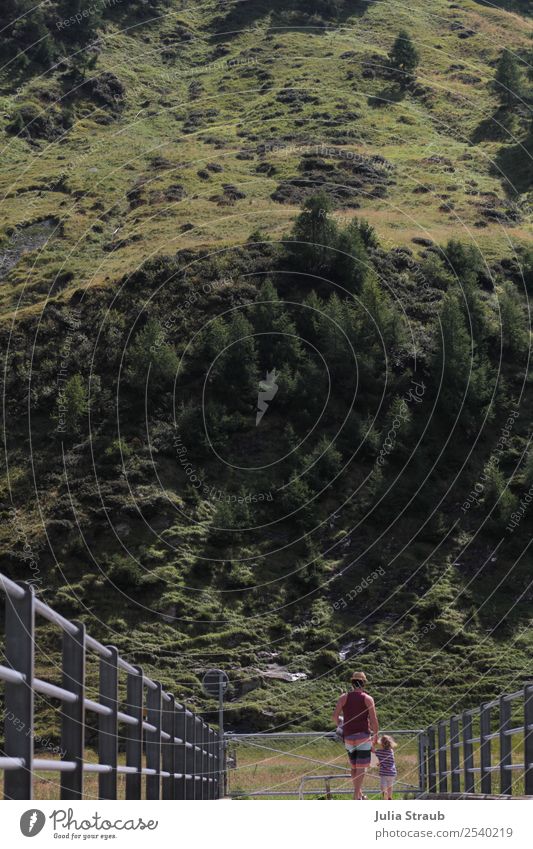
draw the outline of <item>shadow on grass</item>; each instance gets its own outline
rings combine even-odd
[[[405,98],[408,89],[398,84],[391,84],[386,86],[377,94],[368,97],[368,105],[373,108],[381,108],[391,104],[402,102]]]
[[[332,25],[345,23],[348,19],[363,16],[374,0],[360,0],[348,9],[341,7],[337,8],[334,0],[284,0],[258,0],[252,3],[247,0],[240,0],[226,14],[222,14],[213,21],[212,26],[217,31],[211,36],[213,40],[221,37],[230,38],[239,35],[242,31],[254,25],[259,21],[270,16],[271,27],[296,29],[303,28],[307,33],[311,29],[315,34],[320,34]]]
[[[533,12],[531,4],[531,0],[475,0],[477,4],[490,8],[497,7],[507,11],[516,12],[524,15],[531,16]]]
[[[512,140],[513,136],[513,131],[516,130],[516,120],[513,114],[506,109],[500,108],[493,115],[486,118],[480,122],[473,132],[471,139],[473,143],[477,143],[485,141],[499,141],[504,142]]]
[[[516,145],[503,147],[496,156],[494,170],[501,179],[503,176],[504,188],[507,194],[512,196],[526,192],[533,188],[533,129],[525,141]]]

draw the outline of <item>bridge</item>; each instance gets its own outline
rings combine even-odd
[[[4,774],[4,799],[34,799],[35,773],[60,773],[60,799],[71,800],[84,798],[87,777],[96,774],[98,782],[96,794],[99,799],[118,799],[118,778],[125,775],[125,799],[218,799],[223,793],[223,739],[202,718],[181,704],[157,682],[122,657],[114,646],[105,646],[88,634],[83,623],[68,620],[37,598],[31,585],[15,582],[0,573],[0,587],[5,593],[5,665],[0,665],[0,681],[4,681],[4,751],[0,759],[0,769]],[[59,628],[62,640],[61,687],[35,676],[36,619],[38,615]],[[47,697],[60,705],[60,758],[35,758],[35,694]],[[86,665],[89,652],[99,661],[99,694],[97,702],[87,697]],[[97,716],[98,763],[93,763],[86,755],[87,714]],[[125,744],[126,764],[119,764],[119,741]]]
[[[0,757],[5,799],[33,799],[36,774],[59,773],[58,795],[63,801],[86,798],[115,799],[216,800],[228,795],[234,798],[332,797],[352,794],[345,756],[334,732],[270,732],[241,734],[219,732],[137,667],[121,656],[116,647],[103,644],[87,633],[84,623],[69,620],[37,598],[31,585],[0,575],[0,588],[5,596],[5,665],[0,665],[0,682],[4,682],[4,750]],[[389,732],[400,739],[400,769],[396,791],[405,797],[429,799],[505,799],[533,797],[533,682],[528,682],[521,689],[441,720],[425,729],[399,729]],[[36,620],[38,616],[58,627],[62,642],[61,686],[35,676]],[[46,697],[59,705],[60,733],[59,757],[36,757],[35,695]],[[304,770],[276,786],[255,779],[245,788],[233,787],[232,774],[246,775],[247,766],[253,764],[254,774],[272,758],[297,762]],[[88,698],[87,660],[98,660],[98,700]],[[306,745],[324,744],[319,757],[303,753]],[[239,762],[239,754],[251,749],[261,760]],[[402,746],[409,755],[409,767],[402,776]],[[97,763],[86,742],[89,735],[96,741]],[[88,718],[97,718],[94,730]],[[296,750],[287,749],[288,744],[296,744]]]

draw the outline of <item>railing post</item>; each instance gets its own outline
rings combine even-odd
[[[451,782],[451,793],[460,793],[461,783],[459,770],[460,766],[460,752],[459,754],[460,744],[459,717],[454,715],[450,719],[450,760]]]
[[[127,673],[127,713],[137,720],[137,725],[126,725],[126,766],[135,767],[138,772],[126,775],[126,799],[141,800],[142,792],[142,765],[143,743],[143,717],[144,683],[143,671],[141,667],[136,667],[137,673]]]
[[[204,759],[204,770],[205,782],[204,799],[210,799],[210,784],[209,780],[210,776],[209,741],[209,729],[208,725],[205,721],[203,727],[203,737]]]
[[[187,771],[186,764],[186,748],[185,743],[187,735],[186,720],[186,708],[182,705],[176,705],[176,736],[184,742],[177,744],[175,759],[176,772],[183,777],[176,779],[176,792],[175,799],[182,800],[186,798],[186,786],[187,782],[185,776]]]
[[[419,790],[422,793],[426,791],[426,755],[427,737],[425,732],[420,732],[417,737],[418,761]]]
[[[533,796],[533,683],[527,683],[524,687],[524,769],[525,795]]]
[[[187,731],[186,740],[187,744],[186,753],[186,774],[192,777],[186,781],[186,799],[189,800],[195,799],[195,751],[194,747],[195,743],[195,719],[194,714],[186,713],[186,727]]]
[[[204,799],[210,799],[210,769],[209,746],[209,727],[206,721],[204,723],[204,731],[203,735],[205,755],[204,755],[205,783],[205,788]]]
[[[62,686],[75,694],[77,699],[75,703],[62,702],[61,715],[61,759],[65,761],[74,761],[76,765],[75,772],[61,772],[61,800],[83,799],[84,776],[83,765],[84,760],[85,716],[84,700],[85,696],[85,626],[78,622],[72,622],[78,629],[76,635],[63,631],[62,648]]]
[[[473,793],[475,784],[473,768],[474,764],[473,757],[473,744],[469,742],[472,738],[472,716],[467,710],[463,714],[463,720],[462,724],[463,730],[463,753],[464,775],[464,793]]]
[[[439,793],[447,793],[448,786],[447,773],[446,726],[443,720],[438,722],[438,764],[439,780],[438,785],[439,789]]]
[[[437,788],[436,785],[436,763],[435,740],[435,730],[433,726],[430,726],[427,731],[428,739],[428,789],[429,793],[436,793]]]
[[[224,798],[226,794],[226,780],[225,775],[226,753],[224,733],[219,731],[219,741],[220,739],[219,748],[220,752],[219,759],[219,798]]]
[[[170,735],[170,740],[162,742],[162,771],[171,773],[169,777],[163,777],[162,782],[162,799],[166,800],[170,800],[174,799],[174,775],[175,771],[174,758],[175,749],[174,736],[175,738],[174,726],[175,700],[173,695],[170,695],[170,702],[163,698],[162,709],[162,730]]]
[[[491,732],[491,709],[483,704],[480,711],[480,754],[481,776],[481,792],[484,794],[491,794],[492,782],[492,777],[490,769],[491,765],[491,739],[487,739]]]
[[[195,718],[195,799],[200,800],[203,798],[203,760],[202,737],[202,721],[200,716],[196,715]]]
[[[160,682],[156,682],[155,689],[148,688],[147,699],[147,721],[155,727],[156,731],[147,731],[146,736],[146,765],[148,769],[156,770],[154,775],[147,775],[146,784],[146,798],[150,800],[160,800],[161,770],[161,710],[162,688]]]
[[[216,798],[219,799],[221,798],[220,765],[220,751],[219,736],[219,732],[215,731],[214,730],[215,749],[215,769],[216,791]]]
[[[208,757],[209,765],[209,799],[213,800],[215,797],[215,786],[214,763],[214,740],[213,731],[209,725],[208,728],[208,743],[209,759]]]
[[[511,702],[502,695],[499,700],[499,720],[500,724],[499,733],[500,771],[500,793],[504,795],[512,795],[512,771],[508,768],[512,763],[512,744],[511,737],[506,733],[511,726]]]
[[[204,733],[205,727],[204,721],[201,717],[199,720],[199,728],[200,740],[199,745],[201,749],[199,754],[200,760],[200,769],[201,779],[200,783],[201,791],[201,799],[207,799],[206,789],[207,790],[205,778],[206,776],[205,749],[205,737]]]
[[[172,761],[173,769],[171,781],[171,799],[176,801],[178,790],[178,777],[179,771],[177,767],[178,763],[178,755],[180,744],[177,742],[180,737],[177,732],[178,722],[178,707],[180,707],[173,696],[172,703]]]
[[[29,800],[33,798],[34,699],[33,683],[34,671],[34,643],[35,599],[32,585],[18,583],[24,591],[24,597],[16,598],[8,594],[6,600],[6,627],[5,654],[7,666],[25,675],[25,682],[20,684],[5,682],[5,756],[24,759],[23,768],[5,771],[4,780],[4,799]]]
[[[107,715],[99,715],[99,734],[98,739],[99,763],[109,765],[113,768],[110,772],[99,774],[99,799],[115,800],[117,797],[118,732],[118,651],[114,646],[107,646],[112,655],[108,658],[100,657],[100,703],[112,711]]]
[[[50,763],[50,769],[60,771],[61,800],[82,800],[84,795],[86,707],[98,715],[98,767],[91,768],[99,775],[99,799],[116,801],[118,794],[119,713],[125,726],[126,763],[131,772],[126,772],[126,799],[140,799],[142,795],[142,774],[147,772],[146,798],[174,800],[178,798],[213,799],[222,795],[225,776],[225,738],[205,721],[177,703],[172,695],[163,694],[161,684],[145,681],[141,667],[132,667],[121,660],[116,647],[102,645],[88,636],[83,622],[70,621],[40,602],[36,603],[32,585],[14,582],[0,574],[0,585],[7,593],[5,624],[5,667],[0,675],[5,684],[5,749],[0,771],[4,771],[4,799],[30,801],[33,797],[34,737],[34,689],[61,701],[61,762]],[[35,609],[62,629],[62,687],[35,679]],[[99,654],[99,703],[86,699],[86,654],[87,644]],[[127,707],[125,715],[119,712],[119,662],[127,671]],[[144,722],[144,685],[149,685],[146,703],[148,721]],[[143,770],[143,741],[146,736],[146,770]]]

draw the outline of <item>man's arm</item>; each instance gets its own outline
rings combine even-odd
[[[377,741],[379,729],[379,725],[374,701],[372,697],[368,695],[365,695],[365,699],[367,708],[369,713],[369,721],[371,730],[373,735],[373,740],[375,744]]]
[[[339,699],[337,703],[334,711],[332,717],[332,721],[334,725],[339,725],[339,719],[342,714],[344,705],[346,701],[346,694],[343,694]]]

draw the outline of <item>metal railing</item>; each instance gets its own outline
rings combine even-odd
[[[298,798],[324,796],[328,798],[353,795],[351,775],[343,745],[334,731],[301,731],[297,732],[256,732],[242,733],[226,732],[225,739],[230,753],[227,774],[230,780],[229,797],[234,798]],[[403,760],[399,765],[400,779],[396,783],[396,792],[409,796],[420,797],[425,791],[425,732],[420,729],[396,729],[382,732],[402,738],[402,748],[408,747],[410,759],[414,753],[417,761],[416,765],[409,765],[409,781],[400,780],[405,767]],[[267,769],[272,754],[275,758],[277,768],[283,767],[287,773],[281,783],[273,776],[270,780],[261,778],[262,769]],[[377,774],[370,771],[365,789],[370,794],[381,793]],[[240,745],[248,748],[259,759],[238,763],[237,750]],[[318,756],[313,750],[314,743],[331,745],[331,751]],[[283,747],[292,742],[299,744],[297,752]],[[319,785],[306,790],[308,784],[324,785],[323,791]],[[317,772],[317,766],[327,770],[321,774]],[[294,765],[292,770],[289,765],[292,760]]]
[[[32,799],[35,771],[60,772],[60,799],[71,800],[83,798],[85,775],[98,773],[98,799],[117,799],[118,775],[125,775],[125,799],[141,799],[144,779],[145,799],[215,799],[220,797],[223,785],[224,746],[219,734],[200,717],[189,710],[144,673],[141,667],[132,665],[122,658],[114,646],[105,646],[86,633],[84,624],[66,619],[36,597],[31,585],[15,582],[0,573],[0,588],[6,594],[5,627],[5,666],[0,664],[0,680],[5,682],[4,728],[5,744],[0,761],[0,771],[4,771],[4,799]],[[38,614],[62,630],[62,687],[35,677],[35,621]],[[34,754],[35,693],[59,701],[61,721],[61,759],[36,758]],[[87,762],[85,755],[86,716],[88,712],[98,716],[98,763]],[[86,659],[89,650],[99,657],[99,701],[94,701],[86,697]],[[126,673],[126,698],[122,705],[119,697],[120,673]],[[125,765],[119,764],[119,738],[125,742]]]
[[[523,792],[519,792],[519,796],[533,796],[533,682],[527,682],[523,688],[510,694],[504,694],[493,700],[437,723],[427,729],[426,743],[427,793],[454,798],[466,798],[478,796],[511,798],[517,793],[513,785],[513,772],[523,781]],[[513,719],[513,708],[520,708],[520,719]],[[497,761],[493,763],[494,748],[498,748]],[[521,762],[515,762],[513,756],[522,758]],[[499,792],[494,792],[494,786],[497,782]],[[479,733],[475,733],[474,724],[479,728]]]

